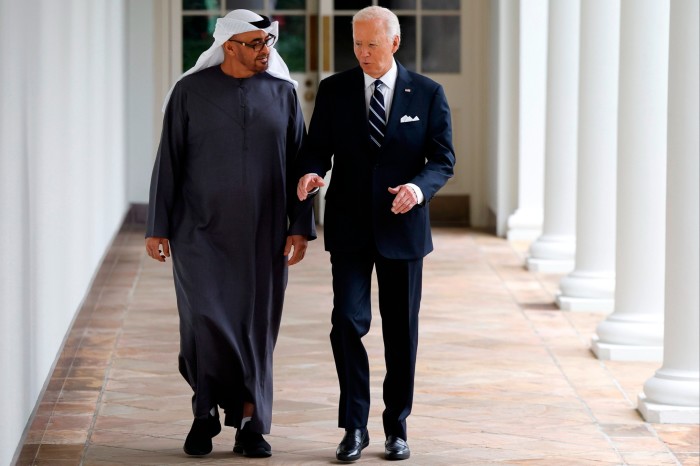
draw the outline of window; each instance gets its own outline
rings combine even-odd
[[[352,48],[352,16],[357,10],[370,5],[378,5],[392,9],[399,17],[402,34],[401,45],[396,55],[397,60],[410,70],[426,73],[461,73],[461,29],[460,24],[461,0],[333,0],[334,13],[330,23],[332,42],[332,65],[327,65],[335,71],[341,71],[358,65]],[[191,68],[201,53],[210,47],[217,19],[235,9],[244,8],[266,15],[279,22],[280,38],[275,47],[284,59],[292,73],[303,73],[317,69],[318,50],[317,35],[318,20],[315,0],[183,0],[182,38],[183,70]]]
[[[409,70],[427,73],[461,73],[461,37],[460,17],[461,1],[455,0],[333,0],[336,11],[333,19],[334,35],[334,71],[341,71],[355,66],[357,62],[352,49],[352,16],[358,10],[369,5],[377,5],[391,9],[398,16],[401,27],[401,44],[395,56],[397,60]]]

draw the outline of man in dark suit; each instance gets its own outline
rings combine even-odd
[[[382,7],[367,7],[353,17],[354,51],[360,66],[324,79],[319,87],[308,136],[300,160],[301,173],[296,193],[302,201],[324,184],[323,177],[332,168],[332,178],[325,197],[325,245],[331,256],[334,298],[331,339],[340,387],[339,424],[346,432],[335,453],[339,461],[356,461],[369,443],[367,428],[370,402],[369,360],[361,339],[369,331],[371,318],[370,291],[372,269],[376,267],[386,364],[383,423],[386,438],[385,457],[390,460],[407,459],[410,455],[407,439],[406,419],[411,412],[418,336],[418,318],[421,295],[423,257],[433,249],[429,221],[428,202],[453,174],[455,156],[451,138],[450,112],[443,89],[438,83],[406,69],[392,57],[400,45],[400,26],[395,14]]]

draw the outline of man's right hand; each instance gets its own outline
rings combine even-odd
[[[169,242],[167,238],[161,237],[147,237],[146,240],[146,251],[150,257],[161,262],[165,262],[165,258],[170,256],[170,251]]]
[[[318,188],[325,186],[325,183],[322,177],[321,177],[316,174],[311,173],[307,174],[300,178],[297,188],[297,194],[300,201],[305,201],[309,193]]]

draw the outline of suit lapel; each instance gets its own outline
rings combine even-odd
[[[357,138],[362,138],[368,150],[372,148],[369,137],[369,127],[365,97],[364,75],[359,65],[350,76],[347,89],[348,103],[347,110],[350,122],[359,122],[348,125],[356,131]],[[397,61],[398,72],[388,121],[386,133],[381,152],[392,139],[392,134],[396,133],[401,118],[406,112],[415,90],[412,86],[412,79],[406,69]]]
[[[393,134],[395,134],[401,118],[405,114],[415,90],[412,87],[412,80],[406,69],[397,61],[398,73],[389,116],[389,120],[387,124],[387,133],[385,137],[384,146],[391,140]]]
[[[355,125],[349,126],[356,128],[356,135],[369,143],[369,125],[367,115],[367,110],[365,100],[364,75],[361,68],[359,66],[355,68],[355,72],[351,75],[351,79],[348,88],[348,97],[349,101],[348,110],[351,122],[359,122]]]

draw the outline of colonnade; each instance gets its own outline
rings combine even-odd
[[[521,147],[531,142],[520,137],[518,155],[519,168],[541,158],[544,162],[543,183],[519,183],[517,220],[522,212],[543,212],[538,235],[531,245],[526,265],[532,271],[564,273],[556,302],[562,310],[603,312],[590,346],[599,359],[664,361],[662,366],[645,384],[637,402],[640,413],[651,422],[697,423],[700,419],[700,303],[698,295],[699,217],[700,102],[698,69],[700,18],[697,0],[558,0],[547,3],[546,68],[546,93],[537,108],[546,109],[543,151],[533,156],[539,146]],[[543,0],[520,0],[519,7],[520,42],[518,51],[521,59],[542,52],[534,40],[534,17],[542,12]],[[509,221],[508,238],[522,239],[517,222]],[[534,192],[543,193],[542,204],[533,203]],[[518,97],[522,116],[525,103],[523,95]]]

